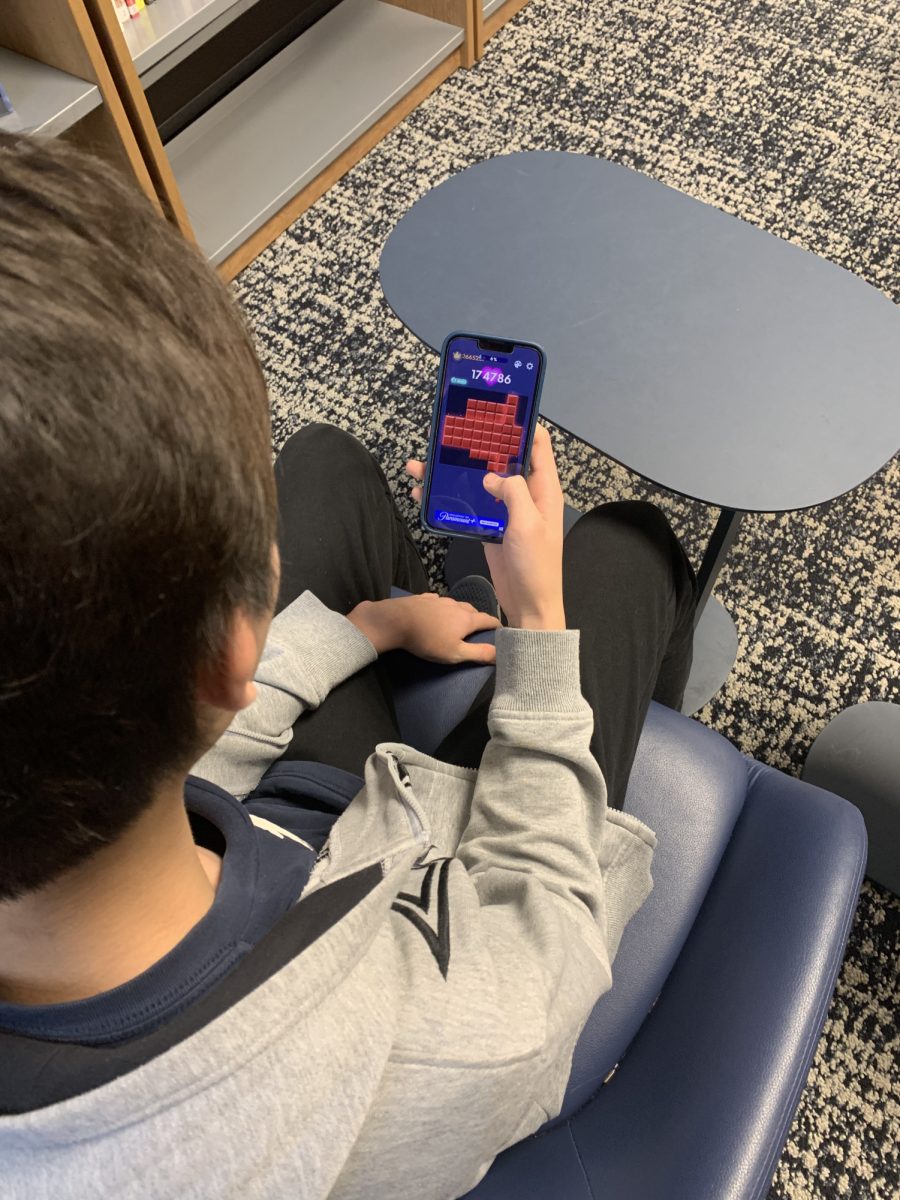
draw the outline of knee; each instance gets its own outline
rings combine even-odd
[[[600,523],[620,529],[623,533],[631,532],[645,540],[661,546],[668,546],[678,541],[663,511],[649,501],[631,500],[606,503],[591,510],[577,523],[576,528],[586,522],[593,525]]]
[[[374,461],[368,450],[352,435],[336,426],[315,421],[294,432],[283,445],[276,461],[276,476],[285,470],[302,469],[306,474],[323,472],[330,475],[336,471],[357,474],[374,466]]]
[[[600,505],[587,513],[574,526],[569,536],[573,543],[569,552],[581,555],[590,543],[597,561],[609,563],[615,560],[644,563],[648,569],[657,569],[673,579],[678,590],[692,595],[695,587],[694,572],[682,546],[663,511],[649,501],[626,500]]]

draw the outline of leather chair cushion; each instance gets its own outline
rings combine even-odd
[[[655,831],[659,841],[653,862],[653,892],[626,928],[613,967],[613,988],[599,999],[578,1041],[559,1122],[585,1104],[622,1056],[653,1005],[691,929],[730,838],[746,795],[749,761],[719,735],[687,717],[656,704],[651,704],[632,770],[624,807]]]
[[[551,1200],[589,1196],[638,1200],[764,1200],[814,1056],[851,925],[866,858],[865,828],[858,811],[845,801],[759,764],[750,764],[747,797],[716,876],[682,952],[651,1014],[645,1020],[613,1077],[581,1111],[562,1125],[518,1144],[500,1155],[470,1200]],[[573,1180],[576,1163],[583,1176],[569,1191],[554,1187],[552,1179]]]
[[[869,852],[866,875],[900,896],[900,704],[868,700],[842,711],[819,734],[808,753],[802,773],[803,780],[841,796],[855,805],[863,815],[869,839]]]

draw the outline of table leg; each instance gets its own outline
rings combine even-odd
[[[685,694],[682,712],[690,715],[702,708],[720,689],[732,670],[738,652],[738,640],[736,627],[730,615],[712,592],[724,561],[737,536],[744,513],[736,510],[722,509],[707,547],[698,574],[699,591],[695,622],[693,663]]]
[[[698,586],[699,592],[695,620],[695,629],[699,623],[723,564],[738,534],[745,513],[723,507],[704,554],[698,573]]]

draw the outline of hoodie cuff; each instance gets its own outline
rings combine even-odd
[[[256,677],[257,682],[291,690],[295,681],[303,680],[306,686],[295,690],[311,701],[314,695],[306,696],[310,689],[320,702],[337,685],[377,659],[377,654],[370,640],[344,616],[327,608],[309,590],[298,597],[273,619]]]
[[[579,655],[580,635],[578,630],[542,631],[503,628],[496,631],[496,679],[493,707],[509,711],[557,713],[583,712],[586,705],[581,693]]]

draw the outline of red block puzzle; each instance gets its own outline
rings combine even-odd
[[[507,395],[506,405],[468,398],[465,416],[446,416],[442,436],[442,444],[467,450],[473,458],[487,460],[487,471],[508,472],[510,458],[518,457],[524,427],[516,423],[515,418],[519,399],[518,395]]]

